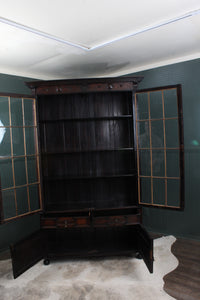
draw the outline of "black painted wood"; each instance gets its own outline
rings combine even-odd
[[[14,278],[16,278],[36,263],[40,260],[45,256],[46,247],[45,236],[41,231],[39,231],[24,239],[10,246],[11,256],[12,261],[13,273]]]
[[[44,211],[41,217],[41,227],[43,231],[46,250],[43,254],[46,259],[65,256],[85,257],[96,256],[131,254],[140,252],[151,273],[152,271],[152,245],[151,240],[140,225],[141,219],[141,211],[138,206],[137,189],[137,164],[135,146],[134,105],[133,98],[137,84],[142,78],[121,78],[74,81],[36,82],[27,84],[36,92],[37,100],[41,164],[41,175],[43,195]],[[34,254],[30,258],[23,259],[15,249],[19,247],[12,247],[13,258],[14,276],[18,276],[22,270],[26,270],[25,266],[32,265]],[[22,243],[21,253],[25,253],[33,243],[27,237],[27,241]],[[41,252],[39,247],[35,254]],[[29,246],[23,248],[24,243]]]

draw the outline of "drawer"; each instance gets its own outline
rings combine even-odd
[[[65,228],[82,227],[89,227],[90,225],[90,221],[89,217],[59,217],[57,218],[45,218],[41,219],[41,224],[42,228]]]
[[[90,226],[90,222],[89,217],[62,217],[57,219],[57,228],[64,228],[81,227],[86,227]]]
[[[93,224],[95,227],[108,226],[119,226],[128,225],[139,224],[140,222],[140,216],[139,214],[135,214],[133,215],[126,215],[120,216],[122,215],[116,216],[111,216],[95,217],[93,220]]]
[[[109,216],[105,216],[93,217],[92,220],[88,217],[69,217],[47,218],[42,218],[41,221],[41,227],[44,228],[65,228],[84,227],[88,227],[92,226],[96,227],[113,226],[120,226],[129,225],[140,224],[140,214],[134,214],[132,215],[125,215]]]
[[[56,218],[41,218],[40,223],[41,223],[41,227],[44,228],[56,228]]]

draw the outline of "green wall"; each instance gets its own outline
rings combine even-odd
[[[172,211],[155,208],[143,208],[143,221],[146,228],[151,231],[191,238],[200,239],[200,116],[200,59],[186,62],[153,69],[131,75],[143,75],[144,79],[140,85],[140,89],[177,84],[182,84],[183,100],[184,126],[185,152],[185,211]],[[0,226],[0,250],[6,249],[10,243],[18,240],[31,233],[39,228],[39,216],[35,215],[6,224]],[[33,80],[33,79],[0,74],[0,92],[30,94],[29,89],[24,85],[24,81]]]
[[[184,133],[185,155],[185,207],[184,211],[174,211],[156,208],[143,208],[143,222],[145,227],[150,231],[157,232],[195,239],[200,239],[200,59],[196,60],[185,62],[157,68],[137,73],[130,75],[143,75],[144,78],[139,87],[141,89],[178,84],[182,84],[183,111],[184,121]]]
[[[39,228],[39,216],[37,215],[31,215],[33,216],[26,217],[6,224],[0,225],[0,251],[8,248],[9,244],[18,240],[26,236],[35,231]],[[25,86],[24,82],[27,81],[33,80],[34,79],[27,78],[8,75],[2,74],[0,74],[0,93],[7,93],[26,94],[30,94],[30,90],[29,88]]]

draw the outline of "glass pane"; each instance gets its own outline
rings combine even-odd
[[[141,203],[146,203],[150,204],[151,202],[151,178],[142,178],[141,176],[140,180],[141,194]]]
[[[168,150],[166,151],[167,163],[167,177],[178,177],[180,176],[179,159],[179,150]]]
[[[152,150],[152,162],[153,176],[158,176],[162,177],[165,176],[165,163],[164,154],[164,150]]]
[[[15,200],[14,191],[15,190],[5,190],[7,191],[2,191],[3,206],[4,218],[5,219],[10,218],[16,216]]]
[[[9,112],[8,97],[1,97],[0,95],[0,126],[8,126],[10,125],[9,116]]]
[[[148,148],[150,147],[150,143],[149,128],[149,122],[147,121],[143,122],[137,122],[138,130],[138,135],[139,147],[142,148]]]
[[[27,126],[31,126],[35,125],[34,122],[34,109],[33,111],[34,100],[28,99],[24,99],[24,111],[25,125]]]
[[[144,120],[149,119],[148,102],[148,93],[139,93],[141,94],[137,94],[137,109],[138,107],[137,118],[139,120]]]
[[[13,148],[13,155],[24,155],[24,141],[23,128],[12,128],[12,132]]]
[[[37,182],[37,169],[36,158],[34,157],[27,157],[27,161],[28,177],[28,182],[31,183]]]
[[[14,160],[14,164],[15,180],[16,186],[18,186],[25,185],[26,183],[26,177],[25,162],[25,158],[15,158]]]
[[[152,147],[154,148],[159,147],[157,148],[161,147],[164,147],[163,125],[163,121],[161,120],[157,121],[152,121],[151,124],[151,131]]]
[[[165,181],[164,179],[160,179],[154,178],[153,181],[153,203],[155,204],[164,205],[165,203]]]
[[[12,161],[10,160],[0,160],[0,171],[1,181],[1,185],[2,189],[10,187],[14,186],[13,185],[13,180],[12,165]]]
[[[158,119],[163,118],[163,114],[162,97],[162,93],[161,91],[157,91],[155,92],[151,92],[150,95],[150,111],[151,119]]]
[[[173,117],[177,117],[178,113],[177,100],[177,94],[176,89],[170,89],[168,90],[164,90],[164,104],[165,114],[165,118]]]
[[[27,155],[35,154],[36,153],[35,140],[35,128],[25,128],[26,144],[26,149]]]
[[[2,157],[7,156],[11,156],[11,151],[10,134],[10,129],[8,128],[0,128],[0,156]]]
[[[16,191],[17,204],[18,210],[18,214],[23,214],[28,212],[29,210],[28,205],[27,188],[28,187],[24,187],[20,188],[17,188]]]
[[[167,205],[171,206],[175,206],[179,207],[180,205],[180,180],[172,179],[168,179],[167,182]]]
[[[151,175],[151,165],[150,154],[150,150],[140,150],[139,153],[140,170],[140,175],[149,176]]]
[[[179,147],[179,141],[178,120],[167,120],[165,121],[166,135],[166,147]]]
[[[22,105],[22,99],[20,98],[11,98],[11,120],[12,126],[23,126],[23,122]]]
[[[30,185],[29,188],[30,205],[31,211],[35,211],[34,210],[40,209],[39,196],[39,194],[38,185]]]

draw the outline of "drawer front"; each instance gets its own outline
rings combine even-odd
[[[61,218],[58,218],[57,221],[57,228],[65,228],[82,227],[86,227],[90,226],[90,222],[89,217],[65,217]]]
[[[113,226],[122,226],[129,225],[140,224],[140,215],[138,214],[132,214],[134,215],[105,216],[92,218],[92,222],[89,217],[70,217],[48,218],[42,218],[41,221],[41,227],[44,228],[63,228],[84,227],[88,227],[92,226],[96,227]]]
[[[139,224],[140,222],[140,216],[138,213],[137,215],[133,215],[117,216],[113,216],[95,217],[93,220],[93,225],[96,227],[113,226],[119,226],[128,225]]]
[[[41,219],[41,227],[44,228],[65,228],[82,227],[88,227],[90,226],[90,222],[89,217],[61,217],[59,218],[45,218]]]
[[[73,217],[65,217],[61,218],[58,218],[56,223],[56,227],[59,228],[68,228],[75,227],[76,225],[76,219]]]
[[[41,218],[40,223],[41,221],[41,227],[44,228],[56,228],[56,218]]]

